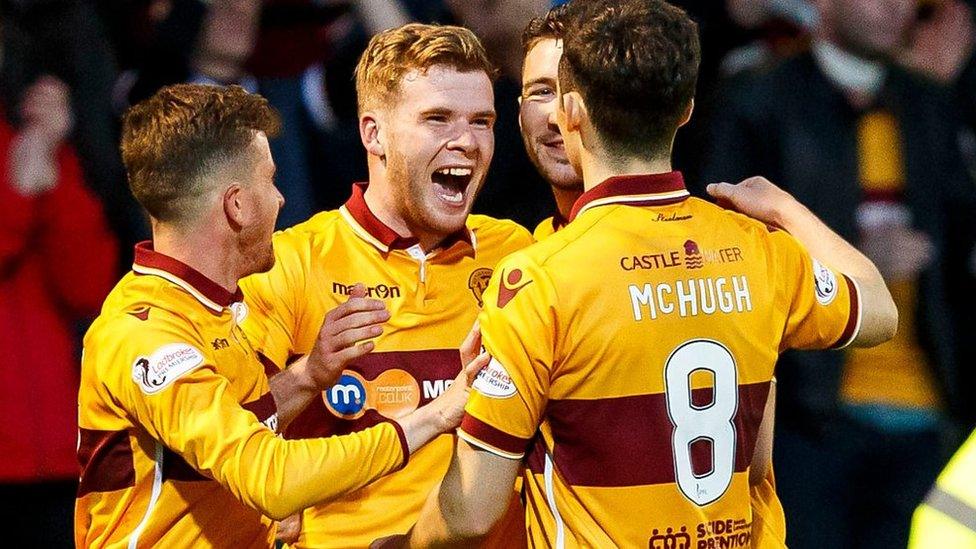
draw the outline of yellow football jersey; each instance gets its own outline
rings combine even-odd
[[[760,483],[750,487],[751,496],[750,500],[753,514],[752,539],[752,549],[785,549],[786,527],[784,510],[776,492],[774,472],[771,468],[765,478]]]
[[[274,525],[258,509],[282,516],[359,487],[404,465],[408,452],[401,428],[392,421],[347,437],[286,442],[276,435],[277,415],[267,376],[278,371],[261,363],[238,324],[248,314],[239,292],[232,294],[181,262],[152,250],[145,242],[136,248],[133,268],[110,293],[99,316],[85,335],[79,396],[79,458],[82,470],[75,515],[75,539],[77,547],[272,547]]]
[[[536,226],[533,232],[533,237],[537,242],[544,239],[558,231],[566,225],[567,221],[558,212],[553,216],[545,219]]]
[[[748,547],[753,536],[748,473],[776,359],[784,349],[842,347],[855,337],[860,317],[854,282],[818,262],[790,235],[688,195],[679,172],[612,178],[581,196],[566,229],[501,261],[486,291],[481,323],[484,345],[493,358],[475,382],[459,435],[474,445],[512,459],[526,455],[530,473],[525,478],[528,536],[534,546],[651,547]]]
[[[533,242],[527,230],[513,223],[476,215],[469,216],[466,228],[446,240],[440,249],[424,253],[414,239],[403,239],[371,214],[363,197],[365,185],[354,185],[351,199],[339,210],[320,213],[306,222],[274,235],[276,265],[270,272],[247,278],[241,282],[251,313],[243,326],[257,349],[279,365],[287,364],[292,356],[309,351],[327,312],[345,301],[353,285],[363,282],[370,297],[384,300],[391,314],[373,352],[350,366],[331,389],[325,392],[287,430],[286,437],[297,438],[356,432],[384,417],[398,418],[428,403],[448,388],[461,369],[458,348],[476,319],[492,269],[502,257]],[[305,511],[299,547],[366,547],[375,539],[404,532],[414,524],[429,493],[445,474],[453,450],[454,438],[448,434],[439,437],[411,456],[409,464],[402,470],[335,501]]]

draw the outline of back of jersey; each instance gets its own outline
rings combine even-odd
[[[856,292],[847,280],[813,260],[791,236],[687,195],[678,173],[663,175],[612,179],[583,196],[574,220],[561,233],[504,261],[486,295],[482,324],[485,346],[494,358],[477,382],[460,435],[470,442],[510,458],[528,452],[527,505],[530,536],[535,545],[640,546],[659,548],[751,546],[751,518],[748,472],[776,358],[782,348],[830,347],[850,340],[856,327]]]

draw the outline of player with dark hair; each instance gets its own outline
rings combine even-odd
[[[551,8],[545,15],[531,19],[522,34],[523,55],[522,90],[519,100],[519,122],[525,148],[536,169],[550,185],[557,205],[556,213],[538,224],[533,233],[535,240],[542,240],[564,227],[575,202],[583,192],[583,179],[569,163],[561,135],[555,121],[558,66],[562,51],[562,40],[566,16],[566,5]],[[783,547],[785,538],[785,520],[783,510],[775,491],[775,482],[772,470],[772,443],[775,413],[775,379],[771,385],[750,471],[753,514],[753,547]]]
[[[649,547],[748,546],[752,540],[748,473],[776,359],[781,349],[876,345],[892,336],[898,315],[876,267],[787,194],[761,178],[709,187],[710,192],[753,218],[689,197],[680,173],[672,171],[670,157],[675,131],[690,118],[700,53],[696,26],[683,11],[661,0],[594,0],[570,4],[559,71],[556,118],[570,164],[582,174],[586,190],[571,210],[568,225],[550,237],[501,261],[484,295],[485,307],[480,319],[484,346],[493,358],[474,383],[452,463],[438,493],[432,494],[408,540],[412,546],[466,545],[483,534],[501,514],[523,457],[529,466],[524,478],[528,540],[533,546]]]
[[[535,240],[541,240],[564,226],[574,203],[583,192],[583,182],[581,177],[570,164],[566,155],[563,140],[555,121],[557,68],[562,51],[562,38],[566,7],[559,6],[549,10],[546,15],[533,18],[522,32],[523,53],[522,84],[519,100],[519,124],[527,154],[538,171],[551,187],[557,207],[556,213],[538,224],[533,233]]]
[[[283,441],[277,434],[324,388],[332,384],[346,363],[369,354],[388,314],[379,300],[364,299],[363,285],[354,286],[350,299],[329,313],[316,331],[313,346],[284,373],[263,364],[238,325],[248,316],[238,284],[240,278],[273,267],[271,236],[283,200],[274,183],[275,166],[267,144],[278,128],[278,118],[263,98],[236,87],[179,85],[166,88],[129,110],[123,123],[122,152],[133,193],[152,218],[153,241],[136,246],[134,266],[109,295],[99,316],[85,336],[79,396],[79,459],[82,469],[75,516],[75,540],[78,547],[271,547],[274,537],[273,518],[282,518],[299,510],[359,488],[404,466],[411,452],[458,423],[468,384],[463,376],[433,406],[341,438]]]

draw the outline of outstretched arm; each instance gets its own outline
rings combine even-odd
[[[833,266],[855,281],[860,291],[862,317],[860,329],[852,345],[866,347],[877,345],[892,338],[897,328],[898,314],[892,298],[877,267],[864,255],[838,235],[791,195],[763,177],[752,177],[738,184],[721,183],[708,185],[707,192],[721,202],[726,202],[738,211],[765,223],[783,228],[808,249],[811,255]]]

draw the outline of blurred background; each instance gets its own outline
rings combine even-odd
[[[775,463],[778,488],[786,510],[790,547],[904,547],[911,515],[948,459],[976,423],[976,348],[972,343],[976,297],[976,70],[972,0],[675,0],[700,23],[704,54],[693,121],[679,132],[674,161],[697,195],[707,183],[763,175],[786,188],[842,235],[874,259],[889,282],[902,314],[897,339],[870,351],[786,354],[780,363]],[[0,504],[23,546],[71,546],[71,518],[78,468],[75,452],[79,338],[113,284],[130,265],[132,244],[149,236],[147,221],[128,191],[118,147],[120,117],[127,107],[168,84],[186,82],[235,83],[267,97],[284,119],[284,132],[271,144],[286,205],[278,224],[284,228],[345,202],[352,182],[366,180],[366,161],[359,141],[352,71],[370,36],[381,30],[411,21],[461,24],[477,32],[502,71],[495,88],[498,117],[494,162],[474,211],[515,220],[530,228],[555,210],[551,192],[524,152],[518,126],[522,28],[553,4],[545,0],[0,0],[0,358]]]

